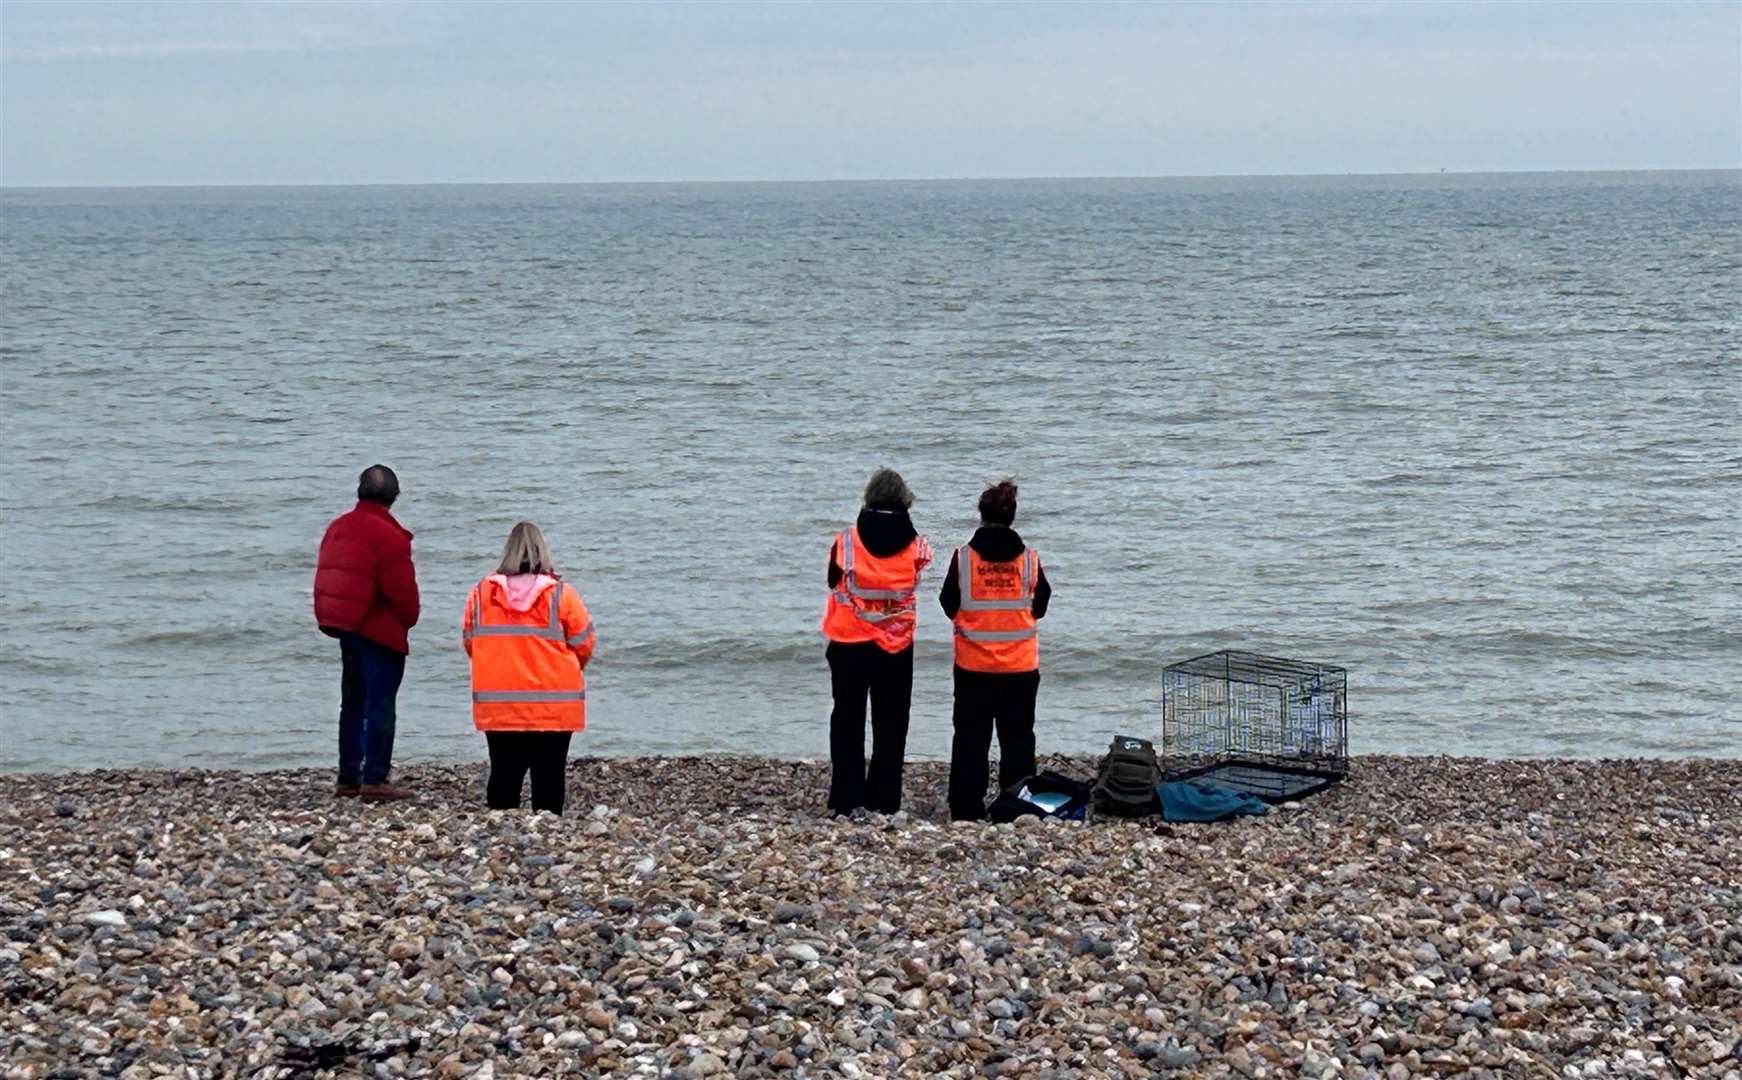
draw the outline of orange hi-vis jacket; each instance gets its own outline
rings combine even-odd
[[[967,671],[987,673],[1019,673],[1039,670],[1037,624],[1031,607],[1040,570],[1039,554],[1027,547],[1018,558],[1002,562],[984,560],[966,544],[957,551],[957,569],[961,604],[954,618],[955,665]]]
[[[913,644],[916,624],[915,594],[921,568],[917,552],[923,541],[917,536],[907,547],[893,555],[879,558],[865,549],[855,526],[836,535],[835,561],[843,573],[829,596],[821,630],[830,641],[842,643],[874,642],[887,653],[899,653]]]
[[[471,661],[474,724],[481,731],[579,731],[585,728],[585,682],[583,670],[593,654],[595,642],[593,624],[577,589],[553,577],[540,575],[528,594],[511,598],[509,578],[492,573],[471,590],[463,618],[463,642]]]

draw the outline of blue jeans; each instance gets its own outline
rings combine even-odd
[[[389,776],[396,720],[395,699],[404,673],[405,655],[350,632],[339,635],[342,659],[342,691],[339,730],[339,784],[382,784]]]

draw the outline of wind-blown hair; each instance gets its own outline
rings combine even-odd
[[[1013,522],[1017,506],[1018,487],[1012,480],[1006,479],[990,485],[983,491],[978,504],[979,513],[985,524],[1010,526]]]
[[[556,574],[555,565],[545,538],[539,528],[533,523],[522,521],[514,526],[507,539],[497,571],[503,575],[531,574]]]
[[[864,492],[864,504],[866,508],[882,510],[906,510],[912,507],[915,498],[901,475],[893,469],[880,468],[871,475]]]

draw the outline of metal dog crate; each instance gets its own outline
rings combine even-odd
[[[1339,667],[1308,663],[1238,651],[1221,651],[1170,665],[1164,672],[1161,752],[1163,773],[1168,780],[1202,779],[1274,802],[1296,799],[1322,790],[1347,776],[1346,669]]]

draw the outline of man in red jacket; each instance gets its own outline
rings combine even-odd
[[[321,543],[313,591],[314,614],[321,631],[339,639],[342,661],[342,690],[339,730],[339,770],[335,794],[379,802],[409,798],[411,793],[388,783],[396,719],[395,702],[408,651],[408,632],[419,620],[420,602],[411,552],[412,535],[389,512],[400,491],[393,470],[377,463],[360,474],[357,507],[330,523]]]

